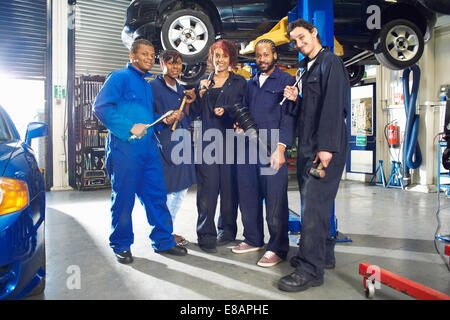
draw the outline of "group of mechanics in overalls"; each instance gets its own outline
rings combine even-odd
[[[182,58],[177,51],[166,50],[158,55],[164,73],[149,82],[145,80],[155,61],[155,49],[149,41],[141,39],[135,41],[130,50],[130,62],[126,68],[112,72],[107,78],[94,103],[94,113],[109,131],[106,149],[106,168],[112,184],[112,230],[109,240],[117,260],[122,263],[132,263],[131,246],[134,240],[131,216],[136,196],[144,207],[151,230],[149,237],[155,252],[182,256],[187,254],[187,239],[173,233],[174,221],[189,187],[197,184],[197,243],[202,250],[212,254],[217,252],[217,246],[224,246],[236,240],[238,207],[241,213],[244,240],[230,249],[237,255],[266,249],[257,264],[262,267],[271,267],[287,259],[289,247],[288,230],[289,212],[287,194],[288,183],[287,150],[293,146],[297,136],[297,175],[301,199],[302,229],[298,252],[289,260],[295,270],[278,281],[278,289],[286,291],[300,291],[323,284],[324,269],[335,267],[334,246],[335,240],[329,236],[330,222],[333,206],[347,154],[348,143],[345,122],[349,100],[350,84],[342,60],[322,45],[316,28],[309,22],[300,19],[289,23],[287,34],[296,50],[305,57],[300,63],[297,79],[279,69],[275,44],[266,38],[255,44],[255,58],[258,72],[248,81],[233,71],[238,61],[238,48],[231,40],[218,40],[210,47],[208,61],[213,71],[190,90],[186,90],[178,80],[182,70]],[[265,141],[272,147],[260,146],[252,149],[253,140],[234,118],[233,109],[237,105],[245,106],[258,131],[266,130]],[[193,146],[190,134],[195,117],[201,120],[203,134],[194,143],[194,147],[210,154],[215,161],[194,161],[195,151],[177,155],[183,162],[174,160],[175,147],[183,153]],[[321,163],[326,173],[324,178],[318,178],[310,174],[310,169]],[[264,241],[264,203],[269,237],[266,247]],[[206,138],[208,132],[221,132],[223,139]],[[226,143],[244,136],[244,145]],[[219,204],[219,213],[217,229],[215,223],[215,215]],[[180,143],[185,143],[187,148],[178,148]],[[163,119],[155,125],[148,127],[158,119]],[[268,149],[269,155],[261,156]],[[254,162],[255,150],[258,154]]]

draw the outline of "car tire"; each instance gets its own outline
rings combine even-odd
[[[354,64],[349,66],[345,68],[347,68],[350,84],[352,86],[357,84],[361,81],[364,76],[365,72],[365,66],[363,65],[358,65]]]
[[[424,42],[423,35],[417,25],[410,21],[403,19],[398,19],[388,22],[383,26],[375,43],[375,57],[381,65],[394,70],[401,70],[409,67],[415,64],[422,56],[424,48]]]
[[[208,54],[209,47],[215,42],[215,33],[214,28],[208,16],[201,11],[188,9],[182,9],[184,10],[175,11],[167,16],[163,24],[161,30],[161,43],[164,49],[170,49],[178,51],[182,56],[183,62],[190,63],[194,63],[204,59]]]
[[[201,63],[191,64],[184,64],[183,66],[183,70],[181,76],[181,80],[186,83],[188,84],[192,84],[196,82],[205,74],[207,67],[206,63],[204,62],[199,62]]]

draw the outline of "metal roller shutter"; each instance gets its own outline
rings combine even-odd
[[[51,0],[0,0],[0,78],[9,79],[18,79],[10,82],[21,88],[24,96],[20,96],[2,106],[7,109],[16,125],[20,127],[30,121],[43,121],[51,124],[51,103],[52,93],[51,86],[52,78],[51,65],[52,61],[51,42],[51,9]],[[52,185],[53,176],[52,149],[52,134],[50,124],[47,138],[38,140],[36,150],[39,164],[45,171],[46,189],[49,190]],[[41,94],[39,90],[42,84],[44,100],[41,101]],[[27,103],[29,97],[36,100],[32,103]],[[3,94],[1,98],[5,98],[9,94]],[[39,109],[44,107],[44,113]]]
[[[75,15],[79,19],[75,33],[75,75],[108,75],[111,71],[125,67],[129,59],[129,54],[127,48],[122,44],[121,35],[126,16],[126,11],[131,0],[79,0],[76,2],[79,12]],[[160,66],[155,66],[152,71],[156,73],[160,70]]]
[[[16,78],[42,80],[46,78],[46,67],[48,44],[48,5],[47,0],[10,0],[8,1],[0,1],[0,42],[1,46],[0,55],[0,73]]]

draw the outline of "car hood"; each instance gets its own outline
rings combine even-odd
[[[19,141],[15,140],[11,141],[3,142],[0,141],[0,176],[3,176],[10,159],[14,152],[17,148]]]

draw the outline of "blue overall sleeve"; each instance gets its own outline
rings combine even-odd
[[[94,113],[104,126],[109,129],[112,134],[125,142],[131,136],[130,132],[134,124],[131,120],[126,118],[123,113],[120,113],[118,109],[123,99],[124,82],[126,79],[120,73],[113,72],[109,76],[97,96],[94,103]]]

